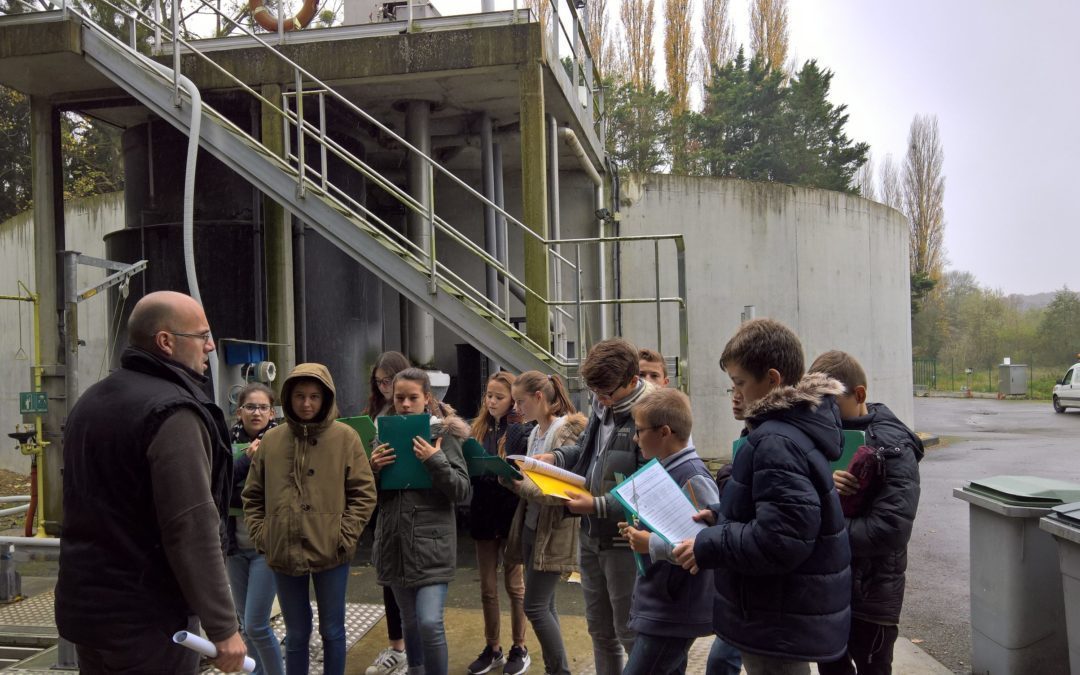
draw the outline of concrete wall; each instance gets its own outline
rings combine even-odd
[[[744,305],[755,305],[757,317],[776,318],[793,328],[802,340],[808,366],[816,355],[833,348],[848,351],[861,361],[868,375],[870,400],[886,402],[908,425],[913,423],[907,223],[901,214],[883,205],[847,194],[749,181],[652,175],[623,181],[621,235],[680,232],[686,237],[689,317],[689,376],[695,416],[694,439],[705,456],[726,456],[742,425],[730,417],[730,381],[717,364],[724,345],[737,329]],[[622,245],[621,286],[623,297],[655,295],[651,244]],[[655,305],[642,305],[623,308],[623,335],[642,347],[657,345]],[[663,308],[663,351],[674,354],[678,344],[677,315],[673,307]],[[661,276],[661,294],[677,294],[674,266],[666,266]]]
[[[29,474],[30,460],[15,449],[15,443],[6,437],[22,419],[18,414],[18,392],[31,389],[31,366],[33,357],[32,306],[28,303],[0,301],[0,431],[0,468]],[[124,193],[111,193],[86,199],[67,201],[65,209],[67,248],[100,258],[105,258],[104,235],[122,228],[124,223]],[[34,238],[31,212],[26,212],[0,224],[0,295],[20,295],[17,284],[20,280],[34,291]],[[80,303],[79,318],[80,337],[87,343],[80,351],[79,381],[83,390],[106,375],[108,366],[103,359],[106,349],[109,317],[105,293]],[[79,267],[79,287],[84,288],[104,278],[107,272],[95,268]],[[21,344],[28,360],[16,359]],[[55,362],[55,355],[43,355],[43,363]],[[42,313],[52,310],[42,307]]]

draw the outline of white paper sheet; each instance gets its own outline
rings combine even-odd
[[[217,649],[215,645],[201,636],[184,631],[179,631],[172,636],[174,642],[187,648],[197,652],[209,658],[217,658]],[[243,667],[243,671],[250,673],[255,670],[256,664],[253,658],[249,656],[245,656]]]
[[[706,528],[705,524],[692,520],[697,510],[660,463],[654,460],[616,487],[615,491],[624,502],[632,507],[642,521],[652,530],[674,545],[686,539],[694,539],[699,531]]]
[[[534,458],[521,455],[507,455],[506,460],[513,460],[518,463],[519,469],[532,471],[557,478],[563,481],[584,489],[585,487],[585,478],[577,474],[548,463],[538,460]]]

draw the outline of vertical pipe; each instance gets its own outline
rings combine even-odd
[[[583,361],[583,356],[586,352],[585,344],[584,327],[582,317],[582,303],[581,280],[582,275],[581,264],[581,243],[575,244],[575,285],[576,307],[577,338],[576,353],[576,362],[580,365]]]
[[[302,220],[293,216],[292,221],[294,306],[294,313],[296,344],[296,358],[299,363],[307,362],[306,345],[307,330],[306,299],[306,274],[305,225]]]
[[[410,152],[408,158],[408,188],[410,193],[422,206],[422,213],[408,209],[407,236],[418,247],[422,256],[426,254],[431,258],[433,239],[430,235],[430,222],[433,205],[432,192],[432,169],[424,156]],[[434,320],[421,306],[410,303],[408,308],[407,329],[407,347],[411,361],[417,366],[428,367],[434,365]],[[430,156],[431,148],[430,123],[431,102],[414,100],[407,103],[406,112],[406,139],[424,155]],[[433,257],[428,261],[429,267],[434,261]]]
[[[436,246],[435,217],[434,166],[429,162],[427,166],[428,175],[429,198],[427,202],[427,209],[426,228],[429,246],[428,251],[429,277],[429,293],[433,295],[437,293],[437,269]]]
[[[161,54],[161,33],[162,13],[161,0],[153,0],[152,5],[154,28],[153,26],[154,55]]]
[[[326,190],[328,186],[327,145],[326,120],[325,92],[321,90],[318,92],[319,114],[320,124],[319,128],[320,138],[320,163],[322,179],[321,184],[323,189]]]
[[[482,189],[485,198],[494,203],[496,199],[494,167],[494,153],[492,133],[492,121],[488,112],[482,113],[480,133],[481,137]],[[484,247],[486,252],[494,258],[498,259],[499,255],[495,207],[485,203],[483,208],[484,214]],[[493,306],[498,306],[498,277],[496,269],[488,263],[485,267],[486,275],[486,296]]]
[[[285,12],[284,4],[284,0],[278,0],[277,5],[278,10],[277,17],[277,28],[278,44],[279,46],[284,44],[284,33],[285,19],[284,10]]]
[[[504,179],[503,172],[503,161],[501,144],[493,143],[493,167],[495,202],[501,210],[505,211]],[[496,235],[498,258],[502,266],[509,272],[508,235],[508,223],[502,212],[497,212],[497,224]],[[510,314],[510,283],[507,277],[502,278],[502,300],[505,319],[509,320]]]
[[[547,141],[549,154],[547,163],[548,175],[548,192],[549,238],[558,241],[561,237],[559,169],[558,132],[558,124],[554,115],[547,115]],[[564,321],[561,313],[555,312],[555,353],[565,353],[565,343],[566,339]],[[562,274],[562,259],[555,255],[553,274],[553,294],[556,301],[563,301]],[[559,243],[550,246],[555,253],[561,253]]]
[[[137,50],[137,13],[133,10],[128,13],[129,27],[129,40],[132,50]]]
[[[495,5],[494,0],[481,0],[481,12],[485,13],[495,12]]]
[[[599,332],[598,339],[605,339],[609,336],[608,323],[608,307],[603,303],[607,298],[607,273],[606,244],[600,242],[597,246],[598,293],[601,303],[599,307]],[[594,213],[599,213],[604,207],[603,188],[602,184],[594,187]],[[606,229],[606,222],[604,218],[598,218],[597,227],[597,237],[604,238]]]
[[[65,381],[65,392],[66,400],[70,402],[69,407],[77,401],[79,394],[78,363],[79,347],[77,281],[77,260],[80,253],[72,251],[62,251],[63,267],[63,291],[65,311],[66,343],[66,357],[67,371]]]

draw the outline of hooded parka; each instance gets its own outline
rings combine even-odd
[[[243,492],[244,516],[253,542],[272,570],[290,575],[316,573],[337,567],[352,560],[362,531],[370,518],[376,502],[375,482],[358,434],[348,426],[337,421],[336,390],[328,369],[320,364],[309,363],[296,366],[282,385],[282,401],[286,423],[267,431],[254,457]],[[316,380],[325,389],[322,409],[311,422],[300,422],[291,405],[292,390],[303,379]]]

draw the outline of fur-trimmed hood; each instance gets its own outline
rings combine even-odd
[[[565,417],[565,421],[560,426],[554,442],[554,447],[560,447],[575,442],[584,431],[588,422],[587,418],[581,413],[576,412]]]
[[[752,430],[769,419],[778,418],[797,427],[811,438],[820,451],[831,461],[837,460],[842,452],[841,418],[834,397],[844,393],[846,388],[840,382],[822,373],[808,373],[796,384],[776,388],[760,399],[747,405],[746,410],[747,427]]]
[[[443,404],[445,416],[441,418],[432,416],[431,423],[432,438],[436,438],[450,436],[462,441],[470,437],[470,428],[467,422],[458,416],[449,405]]]

